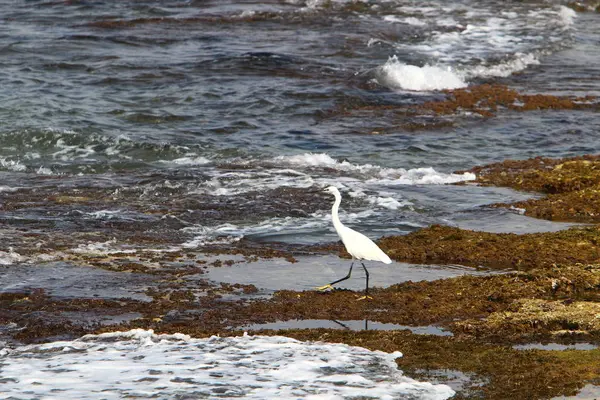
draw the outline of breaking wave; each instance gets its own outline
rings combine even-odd
[[[108,396],[178,398],[192,393],[197,397],[230,397],[254,399],[275,398],[314,398],[316,392],[319,398],[353,398],[367,395],[377,398],[414,398],[434,400],[450,398],[455,392],[448,386],[416,381],[402,375],[394,360],[403,354],[399,352],[388,353],[340,344],[317,342],[304,342],[281,336],[248,336],[223,338],[215,336],[205,339],[195,339],[183,334],[157,335],[151,330],[136,329],[126,332],[118,332],[84,336],[80,339],[0,350],[3,367],[0,373],[4,392],[10,396],[55,397],[56,391],[64,398],[89,399]]]

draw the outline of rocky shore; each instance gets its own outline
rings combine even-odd
[[[456,398],[550,398],[554,396],[575,394],[587,384],[595,384],[600,374],[600,244],[600,228],[596,225],[600,214],[600,156],[586,156],[560,160],[539,158],[522,161],[511,161],[474,168],[479,185],[505,186],[524,191],[540,193],[544,196],[513,204],[496,204],[491,207],[507,207],[537,218],[584,223],[564,231],[521,235],[487,233],[436,225],[406,235],[381,238],[379,244],[394,260],[414,263],[482,267],[498,271],[484,276],[463,276],[433,281],[406,282],[372,290],[373,301],[355,301],[359,293],[347,290],[317,291],[278,291],[272,297],[257,296],[258,289],[252,285],[214,283],[201,277],[208,268],[227,268],[233,264],[253,262],[260,258],[284,258],[293,263],[297,254],[335,254],[347,258],[340,243],[301,247],[271,247],[241,242],[234,246],[213,248],[206,251],[214,258],[210,262],[198,260],[193,252],[159,253],[132,256],[126,253],[100,257],[82,253],[63,257],[63,261],[99,268],[126,276],[143,275],[148,282],[147,299],[54,299],[41,290],[0,294],[0,320],[3,337],[19,342],[30,343],[80,336],[86,333],[138,328],[153,329],[158,333],[180,332],[199,337],[211,335],[237,335],[245,331],[269,335],[284,335],[300,339],[339,342],[387,351],[402,351],[404,356],[396,361],[408,376],[453,384],[458,391]],[[419,327],[436,326],[448,334],[417,334],[408,329],[380,330],[296,329],[283,330],[247,329],[253,324],[289,320],[357,320]],[[573,346],[561,351],[526,347],[538,343]],[[586,344],[581,350],[573,344]]]

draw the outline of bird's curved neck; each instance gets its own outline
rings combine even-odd
[[[332,208],[332,221],[335,228],[339,231],[339,229],[343,226],[339,218],[338,211],[339,213],[339,208],[341,201],[341,195],[336,193],[335,195],[334,193],[335,199],[335,201]]]

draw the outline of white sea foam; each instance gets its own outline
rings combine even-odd
[[[182,228],[181,232],[185,234],[189,234],[193,235],[193,238],[182,243],[181,246],[184,248],[195,248],[210,244],[232,244],[242,239],[244,235],[243,228],[237,226],[233,224],[223,224],[213,227],[198,225]]]
[[[358,212],[347,212],[354,210],[348,209],[342,211],[343,222],[350,224],[359,224],[366,220],[373,221],[390,210],[414,210],[414,204],[406,199],[397,185],[438,185],[476,179],[473,173],[456,174],[439,172],[431,168],[418,168],[414,169],[390,168],[368,164],[355,164],[345,160],[339,161],[324,153],[305,153],[288,156],[280,156],[270,160],[254,161],[255,167],[244,171],[223,172],[219,170],[212,179],[195,186],[188,191],[189,196],[198,193],[222,196],[237,196],[249,192],[258,190],[263,191],[285,187],[301,189],[312,187],[324,187],[333,185],[341,189],[345,196],[357,198],[371,205]],[[272,236],[280,236],[299,235],[309,241],[308,236],[322,230],[330,230],[331,226],[329,210],[303,217],[295,216],[269,218],[246,224],[194,225],[184,227],[181,231],[187,239],[180,245],[185,248],[195,248],[210,244],[228,244],[233,243],[245,237],[264,238]],[[332,175],[331,169],[339,171]]]
[[[340,171],[361,174],[365,178],[372,183],[376,180],[385,179],[385,183],[416,184],[436,184],[455,183],[461,181],[475,180],[475,175],[471,173],[456,174],[441,173],[432,168],[418,168],[414,169],[394,168],[388,168],[370,164],[353,164],[345,160],[339,161],[324,153],[305,153],[292,156],[280,156],[275,158],[275,161],[280,163],[304,167],[323,167],[335,169]]]
[[[248,172],[234,172],[224,173],[221,171],[211,171],[216,174],[211,180],[204,182],[188,192],[191,195],[198,193],[209,193],[216,196],[232,196],[254,191],[259,190],[263,191],[285,187],[307,188],[315,184],[315,179],[309,175],[296,171],[292,172],[286,169],[280,169],[267,172],[256,171]]]
[[[525,69],[530,65],[537,65],[540,63],[536,55],[532,54],[524,54],[516,53],[511,59],[495,64],[488,64],[470,67],[465,70],[465,74],[472,77],[478,76],[479,77],[507,77],[513,74],[513,73],[521,71]]]
[[[54,175],[54,172],[49,168],[42,166],[41,166],[36,170],[36,174],[41,175]]]
[[[426,26],[427,24],[421,20],[417,18],[412,17],[408,17],[403,19],[403,22],[409,25],[418,26]]]
[[[409,170],[400,176],[394,179],[389,179],[381,180],[378,182],[390,185],[395,185],[399,184],[404,185],[413,185],[417,184],[430,185],[438,185],[454,183],[465,181],[475,180],[477,175],[467,172],[461,174],[449,173],[451,174],[440,173],[429,167],[430,168],[418,168]]]
[[[454,18],[450,16],[445,16],[447,17],[437,18],[435,22],[436,25],[442,27],[452,27],[465,28],[459,24],[458,23]]]
[[[273,234],[287,230],[292,231],[315,230],[329,225],[328,216],[314,213],[311,218],[296,218],[292,217],[272,218],[247,226],[239,226],[234,224],[228,223],[215,226],[203,226],[199,225],[182,228],[182,233],[194,235],[193,239],[186,241],[181,246],[185,248],[194,248],[208,244],[229,244],[238,241],[247,236]]]
[[[26,264],[39,263],[44,263],[57,260],[62,259],[65,253],[59,252],[46,252],[39,254],[27,255],[22,255],[17,252],[11,247],[9,247],[8,251],[0,251],[0,265]],[[38,243],[38,247],[41,247],[42,243]],[[5,285],[4,290],[9,289]],[[0,232],[0,237],[2,234]]]
[[[71,250],[73,253],[88,254],[103,255],[120,252],[126,253],[127,252],[134,253],[136,250],[129,250],[121,249],[117,247],[118,243],[116,239],[113,239],[108,241],[102,242],[92,242],[85,244],[80,244],[75,248]]]
[[[238,241],[245,237],[254,236],[275,235],[282,232],[308,232],[320,230],[327,230],[332,229],[330,211],[312,213],[309,217],[279,217],[271,218],[246,226],[229,223],[213,226],[206,226],[198,225],[182,228],[181,233],[188,235],[193,235],[193,238],[180,245],[185,248],[195,248],[209,244],[230,244]],[[342,212],[341,218],[348,224],[357,223],[374,215],[376,211],[372,209],[369,209],[357,212]],[[406,205],[392,198],[381,198],[375,197],[370,202],[378,207],[395,210]]]
[[[359,165],[353,164],[345,160],[339,161],[325,153],[305,153],[289,156],[278,156],[274,158],[274,161],[281,164],[302,167],[322,167],[333,168],[342,171],[364,172],[372,170],[381,170],[381,167],[369,164]]]
[[[550,53],[561,47],[561,43],[569,40],[569,33],[575,23],[577,13],[563,5],[532,7],[531,3],[517,5],[509,11],[499,12],[487,6],[472,4],[467,7],[457,4],[451,5],[441,4],[421,10],[418,8],[402,7],[403,15],[411,15],[403,19],[413,18],[430,27],[438,26],[444,29],[434,30],[420,42],[404,41],[393,43],[402,53],[417,53],[425,59],[435,60],[435,65],[449,65],[454,67],[453,71],[461,81],[465,81],[477,76],[506,76],[538,62],[527,58],[534,54],[534,59],[541,55]],[[391,22],[400,22],[401,18],[391,16],[383,18]],[[470,68],[475,64],[481,64],[482,68]],[[518,55],[515,59],[509,58],[514,54]],[[499,66],[494,65],[499,62]]]
[[[211,160],[205,157],[199,156],[192,154],[187,156],[171,160],[161,160],[162,163],[186,166],[201,165],[205,165],[211,163]]]
[[[397,200],[392,197],[374,197],[376,198],[369,197],[370,202],[375,205],[392,210],[396,210],[403,207],[409,206],[412,203],[405,201],[401,202]]]
[[[572,9],[563,5],[560,5],[559,8],[558,15],[559,15],[561,19],[563,24],[567,27],[571,26],[574,22],[574,20],[577,16],[577,13]]]
[[[448,386],[415,381],[402,375],[394,360],[403,355],[399,352],[389,353],[345,345],[316,342],[304,342],[284,337],[249,336],[226,338],[193,339],[186,335],[156,335],[151,331],[139,330],[85,336],[78,340],[25,346],[0,352],[2,391],[10,397],[26,397],[56,398],[56,392],[62,398],[95,399],[99,397],[113,399],[127,397],[156,398],[173,398],[193,394],[197,397],[231,397],[253,399],[282,398],[331,399],[362,397],[366,396],[380,399],[415,398],[426,400],[445,399],[454,395],[454,391]]]
[[[22,256],[11,248],[9,248],[8,252],[2,251],[0,251],[0,265],[11,265],[17,263],[24,262],[26,258]]]
[[[410,17],[400,18],[396,16],[392,15],[388,15],[383,17],[384,21],[388,22],[397,23],[403,23],[408,25],[417,26],[425,26],[428,24],[427,23],[420,19],[414,17]]]
[[[17,160],[12,160],[5,158],[0,158],[0,167],[16,172],[20,172],[24,171],[28,168]]]
[[[247,18],[251,17],[255,15],[255,11],[251,10],[245,10],[240,14],[240,18]]]
[[[325,6],[329,7],[336,4],[341,5],[346,4],[352,2],[359,2],[368,3],[367,0],[305,0],[304,3],[305,7],[303,7],[303,11],[318,9],[322,8]],[[287,0],[286,2],[294,4],[301,4],[304,2],[301,0]]]
[[[347,196],[358,198],[369,205],[356,212],[350,208],[343,211],[342,218],[346,224],[362,223],[364,219],[375,220],[390,210],[413,210],[414,205],[404,197],[397,185],[438,185],[476,179],[473,173],[456,174],[439,172],[432,168],[417,168],[413,169],[393,168],[370,164],[356,164],[346,160],[338,160],[325,153],[305,153],[264,159],[238,160],[234,162],[248,167],[241,170],[220,169],[218,165],[206,169],[206,174],[212,177],[202,183],[166,182],[145,186],[140,197],[154,197],[158,189],[166,187],[185,192],[188,197],[197,194],[215,196],[241,196],[250,192],[263,192],[284,188],[302,189],[335,185]],[[188,224],[180,230],[184,238],[182,248],[195,248],[210,244],[231,244],[245,237],[264,238],[272,236],[309,235],[317,231],[330,230],[331,226],[329,210],[311,215],[268,218],[241,224],[234,222],[223,224]],[[97,251],[97,243],[78,248],[79,252]],[[87,215],[97,218],[111,218],[103,211]]]
[[[60,137],[56,141],[54,145],[61,149],[53,153],[52,156],[54,159],[58,159],[62,161],[71,161],[77,159],[88,159],[95,151],[92,144],[85,145],[69,145],[66,143],[64,138]],[[73,135],[75,132],[65,132]]]
[[[337,166],[338,164],[344,166],[350,164],[345,161],[341,163],[334,159],[326,153],[306,153],[290,156],[279,156],[275,157],[275,161],[280,161],[289,164],[296,165],[304,167],[311,166]]]
[[[84,215],[91,218],[96,219],[112,219],[117,217],[123,212],[120,210],[100,210],[98,211],[86,213]]]
[[[510,206],[509,209],[510,210],[515,212],[519,214],[520,215],[525,215],[526,211],[526,209],[524,208],[520,208],[512,206]]]
[[[399,61],[397,57],[393,56],[382,66],[377,70],[377,81],[383,85],[395,89],[400,89],[414,91],[430,91],[461,88],[468,86],[461,76],[449,67],[445,68],[427,65],[421,67],[405,64]]]
[[[19,145],[11,149],[19,158],[15,155],[8,158],[0,158],[0,166],[14,171],[24,171],[28,168],[19,161],[43,159],[46,164],[50,160],[59,160],[63,164],[73,163],[74,164],[83,163],[83,168],[89,168],[89,164],[102,163],[108,158],[122,160],[137,160],[154,162],[165,158],[165,162],[177,165],[203,165],[211,161],[196,153],[191,146],[168,144],[150,140],[142,142],[131,139],[124,135],[115,136],[98,134],[84,134],[77,131],[48,128],[43,130],[18,130],[4,134],[4,140],[19,143]],[[50,170],[45,168],[40,171],[44,174],[49,174]],[[61,167],[55,167],[55,173],[59,171]]]

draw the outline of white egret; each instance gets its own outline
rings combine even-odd
[[[366,284],[365,295],[358,300],[370,298],[368,293],[369,287],[369,273],[362,260],[379,261],[389,265],[392,261],[370,238],[358,232],[343,225],[340,220],[338,214],[339,208],[341,201],[341,195],[338,189],[332,185],[323,191],[333,194],[335,199],[332,209],[332,220],[335,230],[342,241],[347,251],[352,257],[352,262],[348,274],[344,277],[328,284],[317,288],[319,290],[333,289],[333,285],[350,278],[355,260],[359,260],[366,274]]]

